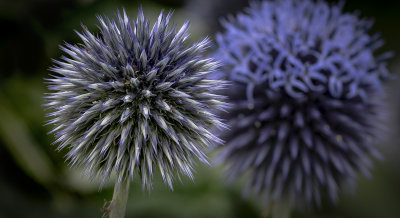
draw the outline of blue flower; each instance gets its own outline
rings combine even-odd
[[[219,75],[233,84],[227,93],[233,106],[226,118],[232,130],[224,133],[223,139],[227,141],[218,160],[228,164],[230,178],[235,179],[244,173],[248,172],[248,188],[256,193],[263,192],[266,199],[275,201],[284,197],[291,199],[292,203],[309,205],[320,204],[321,195],[326,193],[335,202],[340,188],[354,183],[358,171],[368,176],[371,165],[370,155],[379,156],[375,146],[379,133],[382,114],[382,81],[389,76],[385,61],[392,55],[389,52],[375,57],[374,52],[383,44],[379,34],[371,35],[367,34],[373,22],[366,19],[360,19],[356,14],[342,13],[342,5],[329,5],[323,1],[301,0],[280,0],[274,1],[254,2],[245,12],[222,22],[226,32],[217,35],[218,48],[214,55],[224,65]]]
[[[143,186],[151,187],[154,169],[158,167],[164,180],[171,188],[175,170],[192,178],[192,170],[195,158],[207,164],[207,158],[202,149],[222,141],[211,133],[208,129],[224,126],[219,119],[212,111],[225,108],[227,104],[222,101],[224,97],[212,93],[224,86],[224,81],[206,79],[207,75],[215,71],[219,64],[212,59],[204,58],[202,54],[209,44],[208,39],[189,45],[185,42],[189,35],[187,31],[189,26],[188,21],[179,29],[170,26],[169,21],[172,14],[161,13],[152,28],[140,8],[136,21],[130,19],[125,12],[118,14],[115,20],[98,16],[100,36],[93,35],[84,25],[82,33],[77,32],[84,44],[74,45],[68,44],[60,48],[70,57],[62,57],[51,70],[55,73],[48,81],[49,87],[53,92],[47,95],[48,102],[46,106],[52,109],[49,124],[54,124],[54,131],[60,149],[68,148],[67,160],[73,165],[80,165],[86,168],[87,173],[93,177],[98,175],[106,182],[114,170],[117,176],[117,184],[132,179],[136,174],[141,177]]]

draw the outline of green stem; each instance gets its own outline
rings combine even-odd
[[[272,218],[290,218],[290,205],[289,201],[285,200],[281,200],[274,203],[272,210]]]
[[[112,218],[124,218],[125,214],[129,191],[129,181],[125,181],[127,182],[123,182],[120,184],[115,184],[113,196],[110,206],[110,210],[109,217]]]

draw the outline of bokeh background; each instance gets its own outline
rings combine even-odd
[[[43,78],[48,76],[52,58],[57,59],[62,55],[58,46],[64,42],[77,43],[79,40],[73,29],[80,31],[82,22],[92,31],[97,31],[95,14],[113,16],[117,9],[125,8],[131,17],[136,17],[138,5],[143,5],[145,15],[154,21],[161,9],[174,10],[173,21],[180,26],[187,19],[191,20],[191,40],[195,41],[207,36],[212,39],[221,28],[218,19],[241,10],[248,4],[248,0],[174,0],[130,1],[116,0],[112,1],[98,0],[0,0],[0,193],[0,218],[25,217],[41,218],[66,217],[102,217],[101,208],[104,202],[111,199],[113,188],[111,183],[99,191],[97,181],[90,181],[82,174],[80,169],[70,169],[63,159],[65,152],[55,152],[56,145],[52,145],[53,136],[46,133],[52,128],[45,125],[45,116],[43,94],[47,92]],[[389,68],[397,80],[392,81],[387,85],[388,93],[387,100],[389,111],[387,124],[388,128],[386,139],[380,144],[380,150],[386,158],[382,161],[376,161],[372,179],[360,177],[357,190],[352,194],[341,194],[338,205],[324,204],[321,209],[311,212],[294,210],[292,218],[337,217],[400,218],[400,124],[400,78],[400,3],[366,0],[347,0],[344,10],[348,12],[359,11],[362,17],[374,17],[376,21],[372,32],[380,31],[387,44],[380,51],[393,50],[399,56],[390,60]],[[261,217],[264,212],[263,206],[255,196],[243,197],[240,189],[241,183],[227,185],[222,175],[222,169],[218,167],[207,167],[199,164],[195,174],[195,181],[184,179],[176,182],[174,191],[170,191],[162,182],[159,175],[156,176],[153,192],[142,191],[140,183],[135,181],[131,187],[126,217],[148,218],[163,217],[225,218],[236,217]]]

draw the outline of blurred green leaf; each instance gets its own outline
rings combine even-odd
[[[40,148],[40,147],[30,133],[30,131],[24,120],[19,117],[9,108],[7,99],[0,94],[0,139],[3,141],[10,153],[24,171],[42,185],[50,184],[54,179],[54,171],[52,163],[45,153]]]

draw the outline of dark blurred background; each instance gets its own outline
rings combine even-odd
[[[90,181],[82,174],[80,169],[70,169],[64,161],[65,152],[55,152],[56,145],[52,145],[53,136],[47,134],[51,127],[45,125],[45,112],[42,106],[44,93],[47,92],[43,78],[48,77],[51,58],[57,59],[62,55],[58,46],[64,42],[77,43],[79,39],[73,30],[81,30],[81,23],[85,24],[91,31],[97,31],[95,14],[113,16],[116,9],[124,8],[132,18],[136,16],[138,6],[142,4],[147,17],[154,19],[162,9],[175,11],[173,18],[174,22],[180,25],[187,19],[191,20],[191,40],[198,40],[207,36],[213,38],[215,33],[221,29],[218,19],[238,11],[248,4],[247,0],[160,0],[146,1],[64,0],[0,0],[0,191],[0,218],[25,217],[43,218],[52,217],[101,217],[102,213],[100,209],[106,199],[111,200],[113,187],[111,183],[100,191],[98,181]],[[200,218],[249,217],[261,217],[263,209],[256,197],[242,197],[240,184],[226,185],[219,167],[210,168],[198,164],[194,182],[184,179],[175,183],[175,191],[170,191],[157,175],[153,192],[142,191],[139,181],[133,182],[127,208],[127,217],[147,218],[160,217],[196,217]],[[376,162],[372,179],[359,178],[358,187],[354,194],[342,194],[337,205],[324,204],[322,208],[314,212],[294,211],[292,218],[309,217],[327,217],[400,218],[400,143],[398,137],[400,133],[400,115],[399,105],[400,95],[399,80],[388,83],[388,93],[387,100],[391,113],[388,114],[388,133],[385,141],[381,143],[380,149],[385,157],[384,161]],[[374,17],[376,21],[372,31],[380,31],[387,44],[380,50],[392,50],[400,54],[400,3],[366,0],[348,0],[345,5],[345,12],[359,11],[362,17]],[[389,61],[389,68],[396,78],[400,72],[400,56]]]

